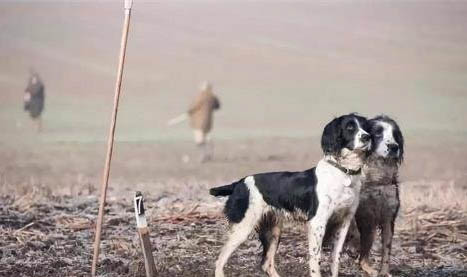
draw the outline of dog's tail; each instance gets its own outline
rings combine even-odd
[[[235,182],[231,184],[213,188],[212,187],[209,191],[210,194],[214,196],[228,196],[232,194],[236,185],[239,182]]]

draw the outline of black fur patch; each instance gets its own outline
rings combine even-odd
[[[321,140],[321,144],[324,154],[339,155],[339,151],[344,148],[347,148],[353,151],[354,145],[353,146],[354,138],[358,131],[358,127],[354,121],[357,121],[362,129],[368,132],[368,122],[366,118],[358,115],[354,113],[350,113],[352,114],[344,115],[334,119],[325,126]]]
[[[233,183],[233,184],[212,188],[209,191],[210,194],[214,196],[227,196],[232,194],[233,192],[234,187],[236,183]]]
[[[244,217],[249,205],[249,191],[244,182],[244,178],[230,185],[233,187],[233,192],[229,197],[224,208],[224,212],[228,220],[233,223],[239,223]]]
[[[257,174],[254,177],[256,186],[261,193],[265,202],[269,205],[279,209],[285,210],[289,212],[294,212],[299,210],[307,215],[308,220],[314,216],[318,207],[318,199],[316,193],[317,178],[316,177],[315,168],[314,168],[301,172],[277,172]]]

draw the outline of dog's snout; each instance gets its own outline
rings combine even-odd
[[[398,144],[392,143],[390,144],[387,145],[387,146],[389,150],[390,153],[398,153],[396,152],[400,149],[399,148]]]
[[[363,133],[360,138],[362,142],[368,142],[370,139],[370,135],[365,133]]]

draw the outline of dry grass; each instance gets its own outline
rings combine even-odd
[[[227,224],[221,214],[223,201],[212,197],[207,193],[209,187],[225,183],[254,172],[302,169],[315,163],[320,157],[320,150],[309,145],[320,145],[313,139],[283,139],[216,141],[216,159],[208,164],[183,163],[179,160],[185,153],[194,154],[194,149],[190,143],[156,144],[117,144],[116,160],[113,166],[103,238],[99,272],[103,276],[140,276],[144,273],[133,217],[132,197],[135,189],[144,191],[156,263],[161,276],[213,276],[214,261],[224,241]],[[89,276],[94,227],[97,210],[97,188],[100,181],[101,164],[98,144],[42,144],[40,149],[25,148],[15,151],[1,148],[0,156],[5,162],[0,165],[0,237],[0,276],[62,276],[65,270],[69,276]],[[465,150],[457,148],[440,149],[411,145],[401,175],[401,212],[397,222],[392,262],[394,276],[438,277],[455,276],[467,276],[465,255],[466,251],[466,207],[463,201],[466,190],[463,180]],[[278,256],[278,270],[284,276],[307,276],[307,243],[304,229],[300,226],[289,226],[285,230]],[[227,268],[228,276],[258,276],[260,246],[257,238],[246,242],[233,257]],[[359,272],[352,258],[344,257],[342,274],[347,277],[354,276]],[[375,246],[374,259],[379,260],[378,242]],[[439,174],[441,164],[450,170]],[[421,156],[430,163],[419,163]],[[450,177],[453,181],[442,181]]]
[[[32,185],[23,196],[1,196],[0,231],[1,240],[0,276],[61,276],[65,269],[68,276],[86,276],[89,272],[94,224],[97,211],[97,197],[86,194],[86,185],[78,196],[55,195],[44,186]],[[423,183],[423,191],[414,184],[403,183],[402,210],[398,221],[392,261],[394,276],[462,276],[467,273],[465,266],[467,262],[467,214],[459,198],[465,191],[458,186],[452,185],[441,193],[436,193],[441,183]],[[212,276],[214,260],[223,242],[227,224],[220,213],[221,203],[211,204],[169,197],[158,199],[150,197],[146,200],[155,258],[160,276]],[[131,202],[120,199],[110,201],[107,207],[106,221],[99,272],[104,276],[143,276],[144,270],[133,220],[133,211]],[[306,237],[301,226],[289,226],[285,232],[279,252],[279,271],[286,276],[307,276]],[[254,239],[245,243],[233,257],[226,271],[234,276],[256,276],[260,247],[258,241]],[[342,271],[345,276],[353,276],[358,272],[352,258],[344,258]],[[375,251],[373,256],[377,261],[380,255]],[[428,198],[423,202],[423,195]]]
[[[454,180],[445,181],[443,180],[436,181],[427,180],[423,181],[418,181],[404,182],[400,187],[401,192],[400,195],[402,205],[405,210],[409,211],[419,207],[423,207],[425,206],[429,208],[440,209],[451,209],[467,211],[467,200],[466,202],[467,186],[459,184]]]

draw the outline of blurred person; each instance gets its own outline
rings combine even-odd
[[[209,134],[212,129],[213,121],[213,115],[214,111],[220,109],[220,103],[216,95],[213,93],[212,84],[206,81],[201,84],[198,94],[190,106],[187,112],[169,121],[168,124],[173,125],[181,122],[189,118],[190,120],[190,125],[193,130],[195,144],[201,149],[200,161],[205,162],[212,159],[213,147]]]
[[[27,86],[25,90],[24,99],[24,110],[29,112],[29,114],[35,126],[37,132],[40,132],[42,129],[42,122],[41,115],[43,111],[44,107],[45,95],[44,91],[45,89],[44,85],[36,71],[31,70],[30,75]]]
[[[193,130],[195,144],[200,148],[202,152],[200,160],[202,162],[212,159],[213,146],[209,134],[212,128],[213,122],[213,113],[220,108],[220,103],[218,99],[214,94],[212,88],[212,84],[206,81],[200,87],[200,91],[190,106],[188,112],[187,112],[190,119],[190,124]]]

